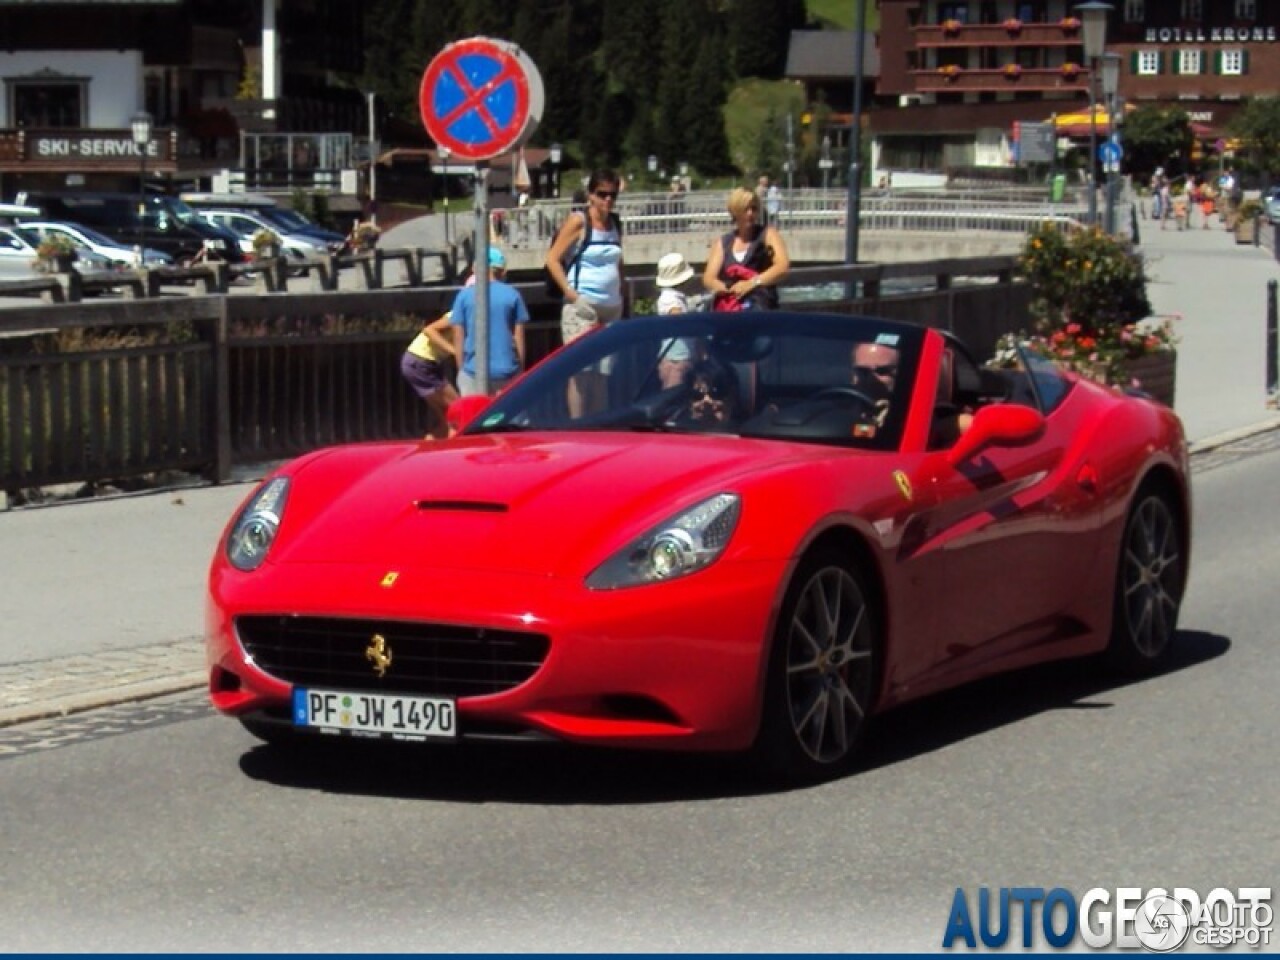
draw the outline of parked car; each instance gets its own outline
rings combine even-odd
[[[249,256],[253,253],[253,235],[261,230],[270,231],[280,237],[280,246],[286,256],[295,259],[304,259],[327,253],[329,248],[323,240],[306,234],[286,232],[280,224],[262,215],[257,211],[242,210],[200,209],[198,214],[208,221],[235,234],[239,239],[241,250]]]
[[[1263,197],[1263,202],[1268,219],[1274,223],[1280,222],[1280,186],[1272,186],[1266,192]]]
[[[36,266],[41,236],[36,232],[22,225],[0,226],[0,280],[24,280],[41,275]],[[115,269],[114,264],[110,261],[86,247],[78,246],[75,253],[74,267],[82,272],[109,271]]]
[[[100,255],[115,265],[123,267],[133,267],[137,265],[138,259],[135,248],[112,240],[99,232],[78,224],[59,221],[37,220],[22,220],[22,226],[41,235],[58,235],[67,236],[78,246],[87,248]],[[149,266],[174,264],[173,258],[160,250],[146,248],[143,252],[143,264]]]
[[[188,205],[200,212],[234,212],[252,215],[280,236],[295,236],[306,238],[311,242],[318,242],[335,253],[342,248],[346,239],[344,235],[316,224],[293,209],[279,206],[273,199],[264,195],[251,193],[185,193],[180,196]]]
[[[139,197],[125,193],[53,192],[30,192],[25,202],[40,207],[45,218],[76,223],[91,227],[120,244],[160,250],[181,264],[206,256],[237,262],[245,259],[236,236],[206,221],[180,200],[166,195],[148,194],[141,200],[145,211],[139,216]]]
[[[532,368],[496,398],[465,397],[450,408],[459,435],[445,441],[351,444],[309,453],[270,474],[231,519],[211,562],[206,622],[211,704],[269,742],[323,734],[442,743],[497,737],[659,750],[750,751],[754,763],[803,780],[844,770],[873,715],[921,696],[1032,664],[1097,654],[1123,673],[1151,673],[1170,663],[1191,544],[1189,456],[1182,425],[1173,411],[1148,397],[1108,388],[1018,350],[1009,369],[983,369],[956,337],[906,322],[776,311],[635,318],[578,339]],[[603,380],[599,406],[570,407],[570,384]]]

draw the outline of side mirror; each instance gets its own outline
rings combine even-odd
[[[460,432],[474,420],[490,405],[492,398],[484,395],[460,397],[448,406],[446,416],[447,422],[454,430]]]
[[[1030,407],[1016,404],[998,404],[978,409],[969,427],[947,453],[947,462],[953,467],[967,460],[987,446],[1015,446],[1031,442],[1043,433],[1046,423],[1044,416],[1038,411]]]

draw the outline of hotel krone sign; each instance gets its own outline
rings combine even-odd
[[[1214,43],[1275,42],[1277,38],[1277,31],[1275,26],[1257,26],[1237,28],[1228,27],[1207,29],[1201,28],[1184,28],[1178,27],[1146,28],[1145,43]]]

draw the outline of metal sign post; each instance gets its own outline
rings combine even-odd
[[[481,393],[489,393],[489,216],[487,186],[488,161],[522,144],[532,135],[542,115],[544,94],[541,77],[535,65],[519,47],[506,41],[477,37],[449,44],[431,61],[424,73],[419,93],[419,106],[425,128],[438,147],[465,161],[475,161],[474,229],[475,321],[473,335],[476,386]]]
[[[489,217],[487,195],[487,182],[489,171],[487,163],[477,163],[474,175],[474,241],[475,257],[474,262],[476,319],[475,338],[475,378],[478,390],[483,394],[488,394],[490,386],[489,365],[489,245]]]

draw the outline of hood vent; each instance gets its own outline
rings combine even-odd
[[[481,501],[459,500],[420,500],[415,503],[419,510],[429,511],[496,513],[503,513],[508,512],[509,508],[507,504]]]

